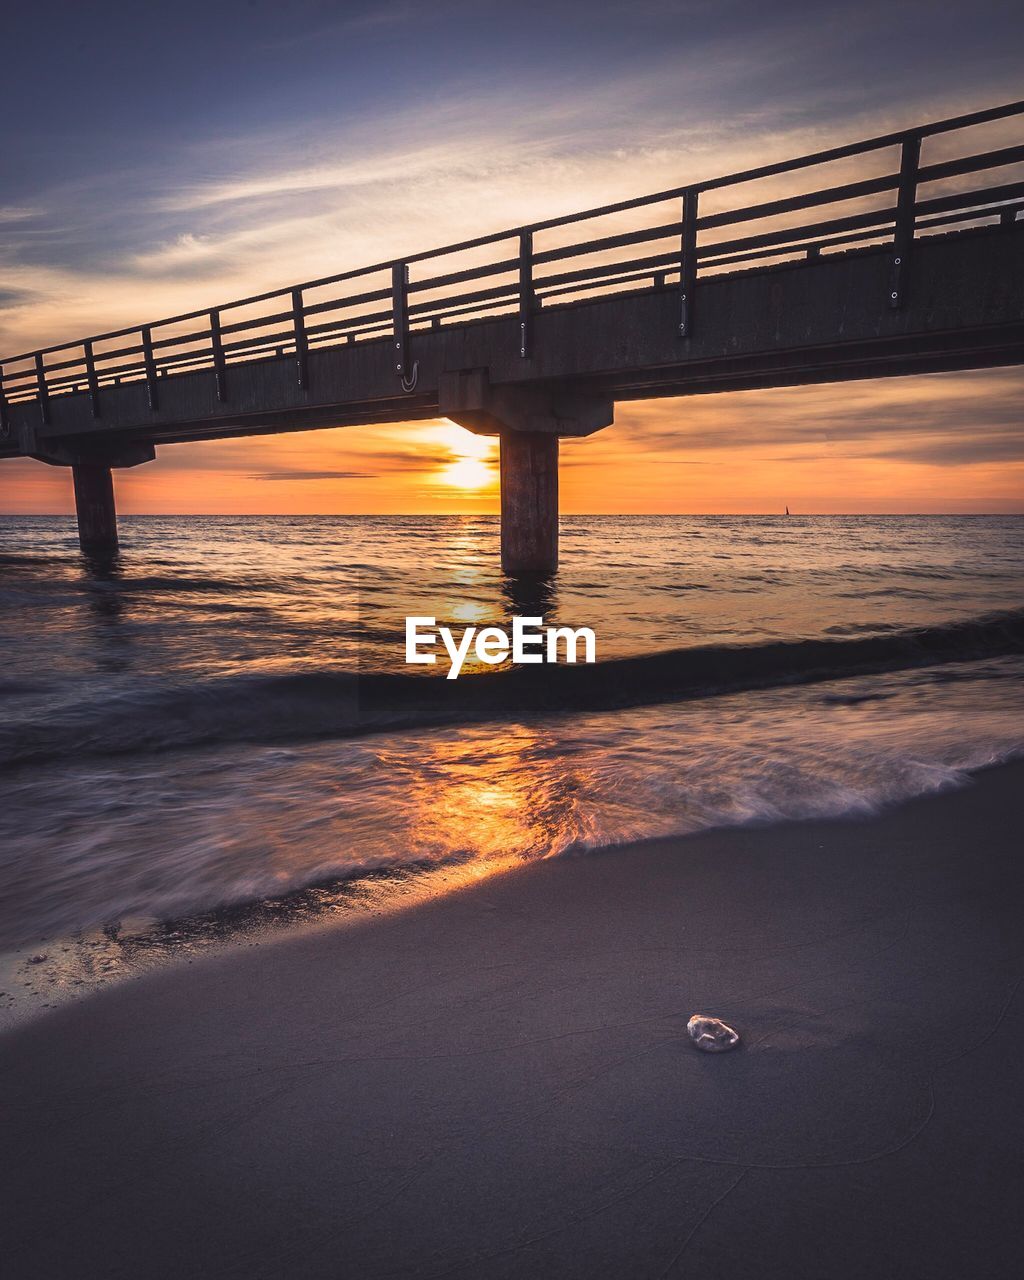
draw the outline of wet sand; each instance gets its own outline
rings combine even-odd
[[[1024,765],[988,770],[963,790],[912,802],[879,818],[734,829],[527,866],[405,912],[203,960],[85,1000],[0,1037],[3,1142],[0,1241],[4,1280],[102,1278],[577,1277],[954,1277],[1019,1275],[1024,1187],[1024,841]],[[723,1016],[744,1034],[742,1050],[703,1057],[688,1044],[684,1022],[694,1010]]]

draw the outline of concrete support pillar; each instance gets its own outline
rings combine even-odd
[[[612,423],[614,402],[602,392],[562,382],[491,385],[488,369],[477,368],[442,372],[439,381],[439,410],[445,416],[477,434],[500,437],[501,535],[501,566],[508,575],[539,575],[555,572],[558,562],[558,437],[584,437]]]
[[[106,462],[76,462],[72,467],[79,536],[82,551],[92,554],[112,554],[118,550],[117,524],[111,468]]]
[[[507,430],[500,432],[501,565],[508,575],[552,573],[558,566],[558,435],[543,432]]]

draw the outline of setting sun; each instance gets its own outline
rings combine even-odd
[[[498,443],[496,439],[476,435],[455,424],[444,424],[430,430],[430,438],[443,446],[451,456],[431,478],[437,483],[452,488],[478,493],[497,484]]]
[[[438,478],[440,482],[460,489],[479,490],[493,483],[495,478],[493,468],[481,459],[465,458],[453,462],[443,470]]]

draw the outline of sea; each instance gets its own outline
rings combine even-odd
[[[970,784],[972,772],[1024,753],[1024,516],[568,516],[561,521],[561,569],[549,579],[518,581],[500,573],[496,516],[122,517],[119,557],[91,562],[79,552],[73,518],[0,516],[0,1014],[9,1020],[212,947],[260,945],[270,933],[390,912],[537,858],[596,855],[612,846],[717,827],[836,815],[865,816],[921,793]],[[430,615],[449,627],[504,626],[517,614],[596,632],[598,664],[509,668],[469,660],[457,681],[444,680],[445,667],[405,665],[405,617]]]

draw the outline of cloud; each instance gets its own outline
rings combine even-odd
[[[257,473],[253,473],[247,478],[258,481],[269,481],[298,482],[358,479],[374,479],[379,478],[375,473],[356,471],[334,470],[311,470],[307,471],[295,470],[282,470]]]
[[[42,210],[38,208],[0,205],[0,224],[11,224],[30,220],[42,216]]]
[[[946,467],[974,466],[1002,462],[1024,462],[1024,432],[986,433],[976,429],[964,431],[958,436],[936,436],[916,444],[911,443],[878,452],[874,456],[889,459],[924,463],[931,466]]]
[[[648,451],[664,462],[675,451],[743,452],[752,461],[821,461],[836,457],[905,460],[937,467],[1024,459],[1024,434],[1019,427],[1019,406],[1024,390],[1024,369],[1007,369],[741,392],[618,405],[616,415],[619,431],[632,449]]]
[[[841,86],[777,92],[793,54],[786,30],[765,34],[752,61],[749,45],[714,29],[689,42],[652,43],[643,65],[610,65],[602,76],[587,76],[583,64],[541,84],[504,75],[452,77],[441,94],[422,84],[394,97],[394,106],[350,117],[307,114],[284,125],[192,137],[175,147],[161,139],[159,161],[113,169],[107,161],[93,177],[57,184],[10,210],[22,222],[31,213],[40,224],[2,248],[5,288],[19,291],[20,301],[0,316],[0,355],[136,324],[486,233],[816,148],[915,115],[906,105],[897,115],[885,100],[856,115]],[[817,43],[835,43],[836,34],[821,26],[815,33]],[[399,6],[385,9],[389,20],[402,14]]]

